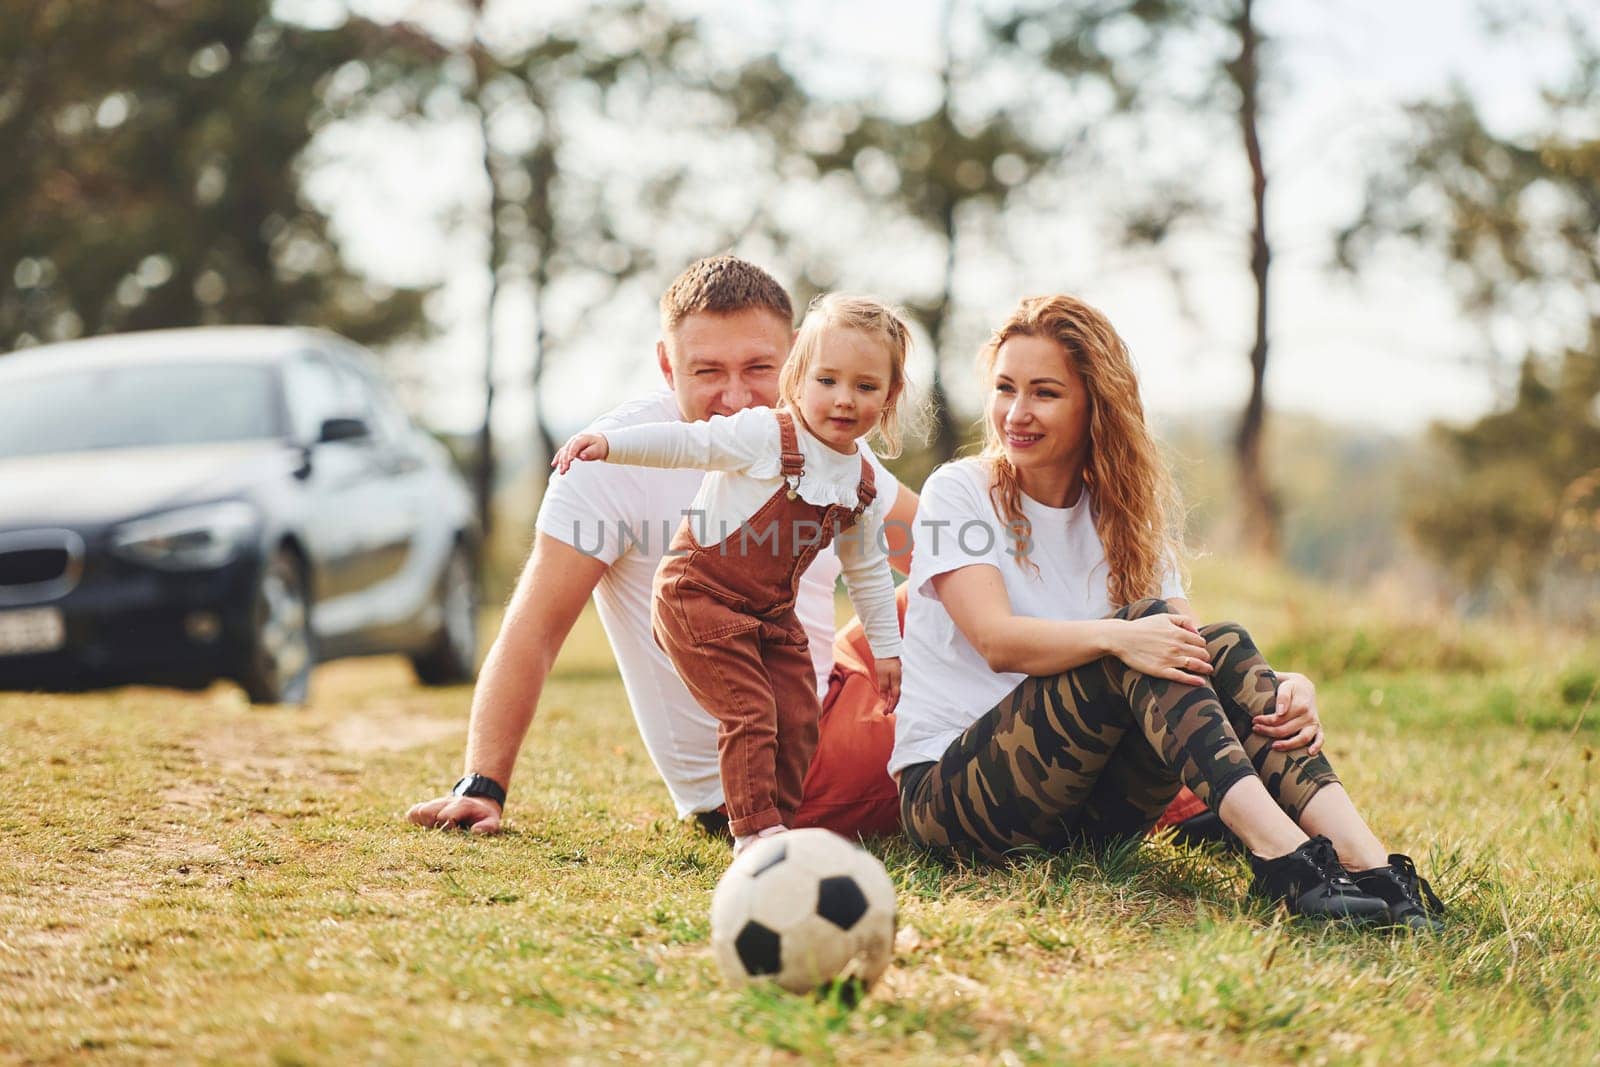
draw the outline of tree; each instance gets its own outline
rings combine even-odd
[[[552,334],[545,304],[555,280],[578,273],[603,284],[570,317],[577,324],[604,305],[619,285],[655,263],[648,240],[630,238],[614,219],[612,198],[629,195],[648,205],[680,179],[682,163],[662,160],[638,173],[595,181],[592,175],[565,170],[563,162],[571,152],[569,131],[605,122],[607,97],[621,82],[645,83],[658,92],[663,84],[682,85],[690,80],[678,72],[671,59],[674,50],[696,32],[692,23],[656,14],[638,0],[592,7],[573,25],[546,35],[537,45],[502,59],[499,72],[508,93],[504,107],[529,107],[538,117],[538,134],[518,151],[496,152],[490,166],[510,210],[500,221],[509,247],[508,261],[520,271],[532,306],[534,327],[530,381],[533,388],[536,443],[545,459],[556,451],[543,406],[543,381],[551,361]]]
[[[1547,317],[1566,318],[1579,344],[1590,320],[1600,317],[1600,139],[1593,135],[1592,116],[1600,101],[1600,38],[1577,36],[1577,62],[1565,85],[1545,91],[1547,112],[1536,128],[1502,136],[1487,126],[1473,98],[1458,86],[1442,99],[1417,101],[1407,109],[1410,121],[1402,136],[1387,147],[1372,175],[1361,212],[1339,236],[1339,262],[1355,270],[1389,241],[1399,239],[1441,255],[1466,310],[1485,323]],[[1524,353],[1514,350],[1498,353],[1502,361],[1520,362]]]
[[[950,458],[958,448],[960,436],[945,386],[945,369],[957,301],[956,265],[965,242],[974,241],[986,221],[999,217],[1015,192],[1050,159],[1051,153],[1025,134],[1020,100],[999,108],[967,104],[964,83],[974,75],[975,61],[957,53],[953,28],[957,7],[954,0],[945,0],[940,26],[943,55],[937,73],[939,92],[932,112],[907,120],[857,100],[816,100],[777,62],[759,61],[744,67],[738,80],[739,122],[759,127],[777,146],[782,167],[800,164],[808,177],[847,176],[867,202],[910,218],[938,241],[944,259],[934,291],[904,298],[927,330],[932,346],[932,377],[928,399],[933,421],[930,446],[934,463]],[[801,281],[810,288],[824,288],[827,278],[805,277]]]
[[[1429,249],[1445,261],[1467,311],[1485,323],[1562,323],[1578,340],[1553,356],[1524,348],[1515,393],[1501,409],[1465,427],[1435,429],[1455,464],[1450,476],[1420,491],[1411,519],[1419,540],[1472,586],[1550,597],[1575,579],[1593,594],[1600,564],[1594,541],[1600,532],[1600,292],[1600,143],[1589,120],[1600,106],[1600,40],[1574,25],[1575,64],[1565,83],[1544,93],[1548,111],[1535,127],[1508,135],[1490,129],[1472,98],[1458,88],[1442,99],[1420,101],[1408,109],[1412,124],[1371,179],[1363,210],[1341,236],[1340,261],[1353,270],[1387,242],[1398,240]],[[1503,365],[1509,353],[1500,353],[1485,362]]]
[[[1244,210],[1233,210],[1196,188],[1192,175],[1204,172],[1218,142],[1210,137],[1198,144],[1205,158],[1188,157],[1174,140],[1161,134],[1136,164],[1142,179],[1121,193],[1121,228],[1113,237],[1120,244],[1161,249],[1188,227],[1213,227],[1217,219],[1244,214],[1249,218],[1248,265],[1255,294],[1253,337],[1247,354],[1251,387],[1232,441],[1241,503],[1240,529],[1247,548],[1274,556],[1281,550],[1281,506],[1264,464],[1263,445],[1267,415],[1265,384],[1268,367],[1271,249],[1267,219],[1268,168],[1261,133],[1262,116],[1273,81],[1265,75],[1271,43],[1262,32],[1255,0],[1093,0],[1089,3],[1028,8],[1002,26],[1002,37],[1071,84],[1091,83],[1109,91],[1109,104],[1083,123],[1092,142],[1122,123],[1150,128],[1152,121],[1183,125],[1234,126],[1248,180],[1237,188]],[[1183,292],[1183,274],[1169,263],[1169,275]],[[1164,173],[1163,156],[1177,165]]]
[[[422,291],[392,291],[362,278],[344,264],[323,216],[302,197],[297,159],[320,127],[377,100],[396,110],[410,107],[428,79],[429,43],[405,30],[353,19],[334,29],[314,30],[278,21],[268,0],[211,0],[181,5],[85,0],[33,0],[0,8],[0,182],[0,269],[15,285],[0,287],[0,348],[118,330],[211,323],[315,323],[370,343],[423,329]],[[336,93],[341,74],[362,91]]]
[[[889,151],[900,172],[899,200],[913,216],[942,237],[945,254],[939,289],[913,306],[927,326],[934,355],[929,400],[934,420],[931,447],[936,463],[952,457],[960,441],[942,376],[955,300],[955,270],[966,217],[977,212],[1002,213],[1012,192],[1045,162],[1047,154],[1024,135],[1014,117],[1000,110],[974,120],[962,115],[957,98],[962,71],[953,40],[955,0],[945,0],[941,21],[944,50],[938,107],[926,119],[901,126],[879,118],[862,123],[845,142],[851,162],[870,144]],[[837,154],[823,164],[838,167],[846,157]]]
[[[1266,221],[1267,178],[1259,127],[1262,78],[1259,53],[1262,46],[1261,33],[1255,19],[1253,0],[1241,0],[1227,21],[1238,41],[1239,54],[1223,66],[1229,81],[1237,92],[1237,116],[1251,178],[1252,218],[1250,268],[1256,294],[1255,335],[1250,351],[1251,389],[1234,441],[1243,507],[1243,525],[1247,546],[1268,555],[1277,555],[1281,547],[1281,508],[1264,468],[1262,450],[1265,422],[1265,381],[1269,348],[1268,317],[1271,254]]]
[[[1533,598],[1544,591],[1554,562],[1577,571],[1562,578],[1592,579],[1600,573],[1600,559],[1593,558],[1593,532],[1600,520],[1592,484],[1600,475],[1600,330],[1599,321],[1587,347],[1571,349],[1552,362],[1529,357],[1523,365],[1515,397],[1508,406],[1465,427],[1435,427],[1434,434],[1454,462],[1452,473],[1421,491],[1410,515],[1417,539],[1471,587]]]
[[[533,327],[526,339],[533,404],[532,430],[538,454],[548,459],[556,449],[544,404],[544,379],[563,340],[581,334],[587,317],[602,308],[623,283],[654,264],[649,225],[631,238],[618,217],[617,202],[630,200],[652,209],[681,181],[682,162],[656,160],[632,173],[586,171],[568,133],[612,124],[610,96],[619,86],[642,84],[667,93],[706,91],[698,76],[678,67],[674,52],[695,35],[693,23],[660,15],[638,0],[590,4],[571,19],[541,26],[530,42],[491,40],[481,31],[485,0],[466,0],[475,29],[461,51],[466,74],[454,88],[479,131],[488,207],[481,214],[485,236],[485,268],[490,280],[486,317],[484,407],[474,472],[481,520],[488,530],[497,461],[492,428],[498,358],[495,326],[502,301],[512,293],[527,300]],[[547,310],[552,287],[581,278],[591,283],[582,299],[562,301],[568,314],[565,332],[554,328]]]

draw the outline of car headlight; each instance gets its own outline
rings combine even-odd
[[[226,502],[185,508],[124,524],[113,531],[111,539],[112,550],[125,558],[144,564],[173,569],[205,569],[219,567],[231,561],[256,539],[260,518],[255,508],[245,502]]]

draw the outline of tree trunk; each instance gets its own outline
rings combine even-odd
[[[553,457],[558,446],[551,433],[543,412],[543,378],[546,367],[547,335],[545,320],[545,292],[548,282],[545,260],[546,249],[540,248],[540,264],[530,277],[531,299],[534,324],[532,363],[530,377],[532,389],[532,417],[534,434],[540,460],[547,463]]]
[[[473,484],[478,517],[483,536],[487,540],[493,525],[493,501],[496,472],[496,458],[492,422],[495,398],[495,328],[500,292],[500,279],[505,253],[505,243],[500,226],[500,213],[504,202],[494,166],[488,119],[482,99],[483,71],[481,64],[487,62],[487,56],[474,56],[476,69],[472,101],[478,118],[482,143],[482,166],[490,191],[488,215],[488,261],[489,289],[487,297],[483,380],[484,402],[482,421],[478,437]]]
[[[547,463],[553,457],[558,444],[552,437],[543,408],[543,379],[548,366],[548,336],[546,314],[546,297],[551,274],[551,254],[557,245],[558,235],[553,198],[559,135],[552,116],[553,107],[541,106],[546,118],[540,142],[526,161],[532,186],[531,201],[524,205],[533,221],[531,227],[538,240],[537,260],[528,277],[534,327],[530,375],[532,395],[532,427],[541,462]]]
[[[941,291],[929,314],[930,339],[932,343],[932,375],[929,399],[933,424],[930,444],[936,465],[952,459],[960,443],[944,382],[943,356],[953,304],[957,247],[957,203],[954,197],[947,197],[941,207],[941,219],[946,245],[946,252]],[[943,92],[937,129],[950,129],[951,123],[954,71],[954,45],[952,31],[955,6],[954,0],[946,0],[942,10],[942,38],[945,48],[944,64],[941,77]]]
[[[1252,377],[1250,395],[1234,440],[1238,467],[1243,543],[1249,550],[1275,556],[1280,552],[1280,505],[1271,486],[1263,463],[1263,438],[1266,416],[1264,387],[1268,356],[1268,324],[1270,249],[1266,226],[1265,203],[1267,181],[1258,127],[1259,88],[1258,35],[1253,19],[1253,0],[1243,0],[1234,25],[1240,41],[1239,57],[1227,68],[1240,93],[1239,120],[1252,177],[1253,217],[1251,270],[1256,290],[1255,340],[1250,353]]]
[[[952,310],[956,246],[955,205],[951,203],[944,206],[945,234],[947,252],[942,291],[937,302],[930,310],[930,339],[932,343],[932,375],[929,398],[933,423],[930,445],[933,451],[935,464],[944,463],[953,457],[959,445],[959,439],[944,382],[942,359]]]

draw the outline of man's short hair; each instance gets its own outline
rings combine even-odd
[[[731,255],[720,255],[700,259],[684,270],[669,286],[660,301],[661,325],[663,333],[673,330],[688,316],[696,313],[731,314],[755,308],[769,310],[788,324],[793,324],[793,305],[787,292],[770,274],[750,262]]]

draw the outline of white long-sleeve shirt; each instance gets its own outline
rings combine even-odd
[[[714,545],[740,529],[786,483],[781,471],[781,433],[775,411],[760,406],[703,421],[647,423],[603,431],[608,444],[608,462],[639,466],[700,469],[712,472],[702,483],[694,502],[690,531],[700,546]],[[863,512],[856,527],[834,540],[848,591],[876,659],[899,657],[901,644],[893,587],[882,529],[887,509],[886,497],[881,493]],[[814,437],[795,419],[796,442],[804,460],[804,473],[793,487],[801,499],[818,506],[837,504],[855,508],[861,472],[861,455],[839,453]]]

